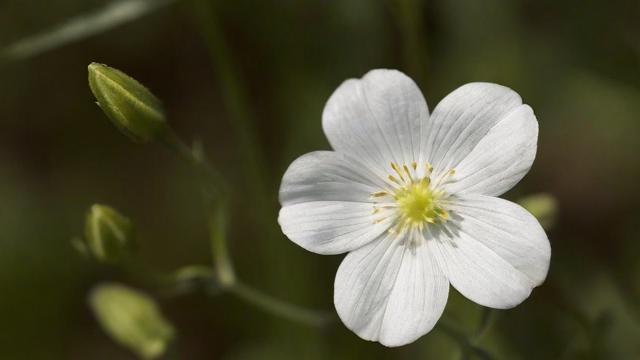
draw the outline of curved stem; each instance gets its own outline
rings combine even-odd
[[[204,157],[202,150],[199,146],[191,148],[184,143],[172,130],[168,130],[159,140],[180,158],[191,166],[198,175],[203,189],[209,197],[225,198],[227,187],[222,176],[218,171],[211,167]]]
[[[331,322],[332,316],[328,313],[313,310],[292,304],[263,293],[237,280],[227,243],[227,230],[228,220],[226,185],[222,177],[208,163],[201,148],[197,146],[192,149],[182,142],[173,132],[169,131],[163,139],[165,144],[182,159],[189,163],[199,175],[199,179],[203,187],[213,259],[216,277],[219,283],[221,290],[230,292],[239,298],[271,314],[296,322],[313,326],[323,326]]]
[[[232,285],[236,282],[236,277],[231,258],[228,248],[226,239],[227,229],[227,212],[226,203],[223,199],[220,203],[213,205],[209,212],[209,229],[212,254],[217,277],[221,285],[227,287]]]
[[[333,316],[329,313],[312,310],[299,306],[288,303],[266,294],[241,282],[237,282],[228,288],[228,291],[239,298],[258,307],[267,312],[292,321],[318,327],[325,326],[333,321]]]
[[[402,42],[403,58],[407,71],[418,83],[426,84],[428,56],[425,45],[426,41],[423,11],[424,2],[419,0],[394,0],[392,5],[396,19],[402,38]]]
[[[259,146],[254,124],[254,117],[250,110],[247,92],[243,85],[240,72],[232,58],[232,54],[220,28],[220,21],[216,16],[216,10],[212,1],[206,0],[192,0],[194,10],[217,76],[222,90],[221,95],[231,117],[231,124],[234,128],[238,143],[238,148],[244,164],[247,178],[254,180],[251,188],[259,201],[256,205],[262,210],[269,205],[265,196],[267,187],[266,164]]]
[[[493,360],[494,358],[491,354],[481,347],[476,345],[463,333],[455,329],[455,327],[449,324],[446,320],[441,318],[436,328],[435,329],[440,331],[449,337],[457,343],[461,350],[462,358],[467,358],[468,355],[472,354],[481,359],[488,360]]]

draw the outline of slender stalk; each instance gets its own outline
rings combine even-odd
[[[251,189],[259,202],[256,204],[262,211],[268,204],[266,200],[267,178],[264,166],[265,162],[263,158],[254,126],[253,116],[250,112],[249,101],[242,83],[240,73],[232,59],[231,52],[222,33],[212,0],[192,0],[197,18],[206,42],[222,90],[221,95],[232,118],[231,123],[238,138],[238,147],[246,168],[247,178],[252,180]]]
[[[228,210],[227,205],[226,185],[220,175],[208,164],[201,147],[195,146],[193,150],[187,146],[173,133],[169,132],[163,142],[183,160],[190,164],[199,175],[199,179],[203,186],[208,217],[208,224],[216,277],[218,284],[223,291],[227,291],[235,295],[239,298],[271,314],[296,322],[313,326],[323,326],[331,322],[332,318],[328,313],[312,310],[283,301],[261,292],[237,280],[228,248],[227,241]]]
[[[243,80],[242,74],[224,35],[216,6],[217,0],[191,0],[195,11],[195,16],[209,51],[213,66],[221,89],[221,96],[229,113],[234,132],[237,137],[238,147],[246,177],[250,182],[247,191],[252,200],[252,206],[254,210],[255,219],[265,243],[270,245],[265,248],[263,253],[266,258],[273,258],[280,255],[280,246],[278,242],[281,236],[275,223],[277,216],[277,208],[273,202],[274,197],[268,195],[273,192],[265,165],[267,162],[264,157],[255,128],[256,119],[251,110],[250,101]],[[276,313],[282,313],[282,308],[267,306],[262,301],[258,303],[270,312],[277,308]],[[281,283],[272,276],[268,276],[265,280],[275,286]],[[238,293],[244,294],[246,286],[242,285]],[[263,300],[269,297],[256,297]],[[305,318],[299,316],[293,318]],[[279,270],[274,267],[273,271]]]
[[[478,327],[475,334],[474,333],[473,342],[477,344],[487,332],[491,326],[493,322],[495,311],[494,309],[488,307],[484,307]]]
[[[494,360],[494,357],[486,350],[476,345],[463,333],[459,331],[453,326],[449,324],[446,320],[441,318],[438,323],[437,327],[435,329],[440,331],[444,334],[448,336],[457,343],[461,351],[460,358],[465,359],[469,358],[469,355],[474,355],[480,359],[489,360]]]
[[[308,309],[287,303],[257,290],[240,282],[236,282],[233,286],[229,287],[229,292],[241,299],[258,307],[269,313],[273,314],[292,321],[312,326],[321,327],[326,325],[332,322],[334,318],[331,314]]]
[[[204,157],[202,150],[198,148],[193,149],[186,145],[173,131],[169,130],[161,140],[164,145],[165,145],[181,159],[190,165],[198,175],[204,191],[208,197],[221,199],[226,199],[227,187],[221,174],[211,167]]]
[[[236,277],[227,244],[227,213],[226,202],[224,201],[215,205],[215,209],[209,212],[209,229],[211,246],[214,264],[218,280],[223,287],[231,287],[236,281]]]
[[[426,84],[426,69],[428,61],[426,47],[426,40],[424,35],[424,19],[422,11],[424,1],[418,0],[393,0],[395,17],[401,33],[403,45],[402,45],[404,64],[409,74],[419,83]]]

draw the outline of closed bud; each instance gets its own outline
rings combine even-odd
[[[89,74],[89,84],[98,104],[108,117],[119,129],[136,142],[148,142],[156,139],[168,129],[161,103],[149,90],[137,81],[119,70],[97,63],[91,63],[88,68]]]
[[[558,207],[557,200],[551,194],[541,193],[524,197],[519,200],[518,203],[536,217],[544,229],[548,230],[555,224],[557,216]]]
[[[138,291],[117,283],[108,283],[95,287],[90,296],[89,303],[99,323],[106,333],[117,343],[129,349],[144,359],[153,359],[162,355],[176,334],[172,325],[163,315],[153,299]]]
[[[133,225],[131,221],[109,206],[95,204],[90,209],[86,218],[84,243],[86,252],[101,262],[114,263],[118,262],[130,254],[133,244]]]

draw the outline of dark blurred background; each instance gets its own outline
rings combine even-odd
[[[0,51],[5,48],[0,69],[0,359],[135,359],[131,352],[113,343],[98,325],[86,302],[89,290],[101,281],[113,280],[146,289],[123,271],[82,259],[69,243],[71,238],[82,234],[85,212],[93,202],[109,204],[131,217],[136,224],[139,248],[137,261],[156,272],[168,272],[185,265],[211,263],[202,198],[191,169],[161,146],[133,144],[111,125],[96,105],[87,85],[87,65],[95,60],[120,69],[147,85],[164,103],[172,126],[186,141],[201,140],[211,161],[233,185],[231,249],[240,277],[257,288],[291,302],[319,309],[333,310],[333,278],[342,256],[319,256],[299,248],[280,234],[276,223],[278,182],[289,163],[304,152],[329,148],[321,129],[321,113],[325,102],[341,81],[380,67],[401,69],[416,80],[432,109],[448,92],[469,81],[497,82],[515,89],[536,112],[540,125],[539,154],[527,178],[505,196],[510,199],[545,191],[559,200],[558,220],[549,233],[553,251],[549,278],[519,308],[494,312],[491,325],[478,344],[496,359],[639,359],[640,355],[640,196],[638,189],[640,141],[640,2],[632,1],[387,0],[303,1],[166,1],[124,21],[117,20],[91,34],[92,19],[113,2],[101,0],[1,0],[0,5]],[[197,293],[157,300],[178,330],[182,359],[348,359],[463,359],[458,342],[439,328],[410,345],[392,350],[362,340],[339,323],[320,330],[273,317],[228,295],[210,297]],[[484,310],[453,291],[444,317],[464,333],[473,333]],[[54,36],[34,45],[33,34],[53,34],[70,21],[83,23],[67,41]],[[259,176],[248,169],[254,153]]]

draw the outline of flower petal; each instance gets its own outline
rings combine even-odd
[[[425,241],[415,245],[407,245],[403,240],[391,235],[387,235],[347,255],[339,267],[335,280],[334,301],[338,314],[345,325],[364,340],[377,341],[386,346],[400,346],[411,342],[430,331],[441,316],[448,297],[448,282],[433,256],[433,252]]]
[[[328,139],[334,149],[350,154],[377,169],[386,170],[391,161],[408,164],[418,159],[420,152],[420,138],[429,116],[427,104],[417,85],[408,77],[399,71],[378,69],[370,71],[361,79],[350,79],[341,84],[328,101],[323,112],[323,128]]]
[[[284,234],[295,243],[309,251],[321,254],[338,254],[357,249],[373,240],[386,231],[390,226],[390,219],[375,224],[371,204],[352,202],[330,201],[314,201],[284,206],[280,211],[278,221]]]
[[[495,308],[510,308],[520,303],[528,297],[533,288],[541,284],[547,275],[550,259],[550,245],[545,233],[535,217],[518,205],[502,199],[480,195],[471,195],[458,198],[450,208],[452,216],[448,226],[444,227],[439,231],[434,229],[431,233],[439,250],[440,261],[445,264],[444,268],[451,283],[460,293],[479,304]]]
[[[514,110],[490,130],[487,134],[465,158],[457,165],[455,179],[447,188],[448,192],[457,194],[470,193],[497,196],[507,191],[517,184],[529,170],[534,160],[537,148],[538,124],[532,109],[527,105],[522,105]]]
[[[307,250],[322,254],[334,254],[346,252],[358,248],[374,239],[389,227],[388,221],[374,224],[373,207],[370,198],[371,192],[381,189],[380,185],[375,183],[376,176],[366,174],[368,170],[357,162],[351,160],[344,155],[328,151],[319,151],[304,155],[293,162],[284,175],[280,190],[280,201],[283,206],[280,212],[278,220],[283,232],[294,242]]]
[[[489,83],[469,83],[458,88],[448,95],[437,105],[432,114],[424,136],[422,148],[424,160],[431,162],[434,167],[434,175],[438,175],[443,172],[458,165],[476,146],[489,131],[493,127],[515,109],[522,105],[522,101],[519,95],[511,89],[500,85]]]
[[[286,171],[283,177],[279,193],[280,204],[285,206],[303,202],[316,201],[349,201],[371,203],[371,193],[384,188],[385,184],[359,162],[350,158],[345,154],[329,151],[315,151],[304,155],[295,160]]]

